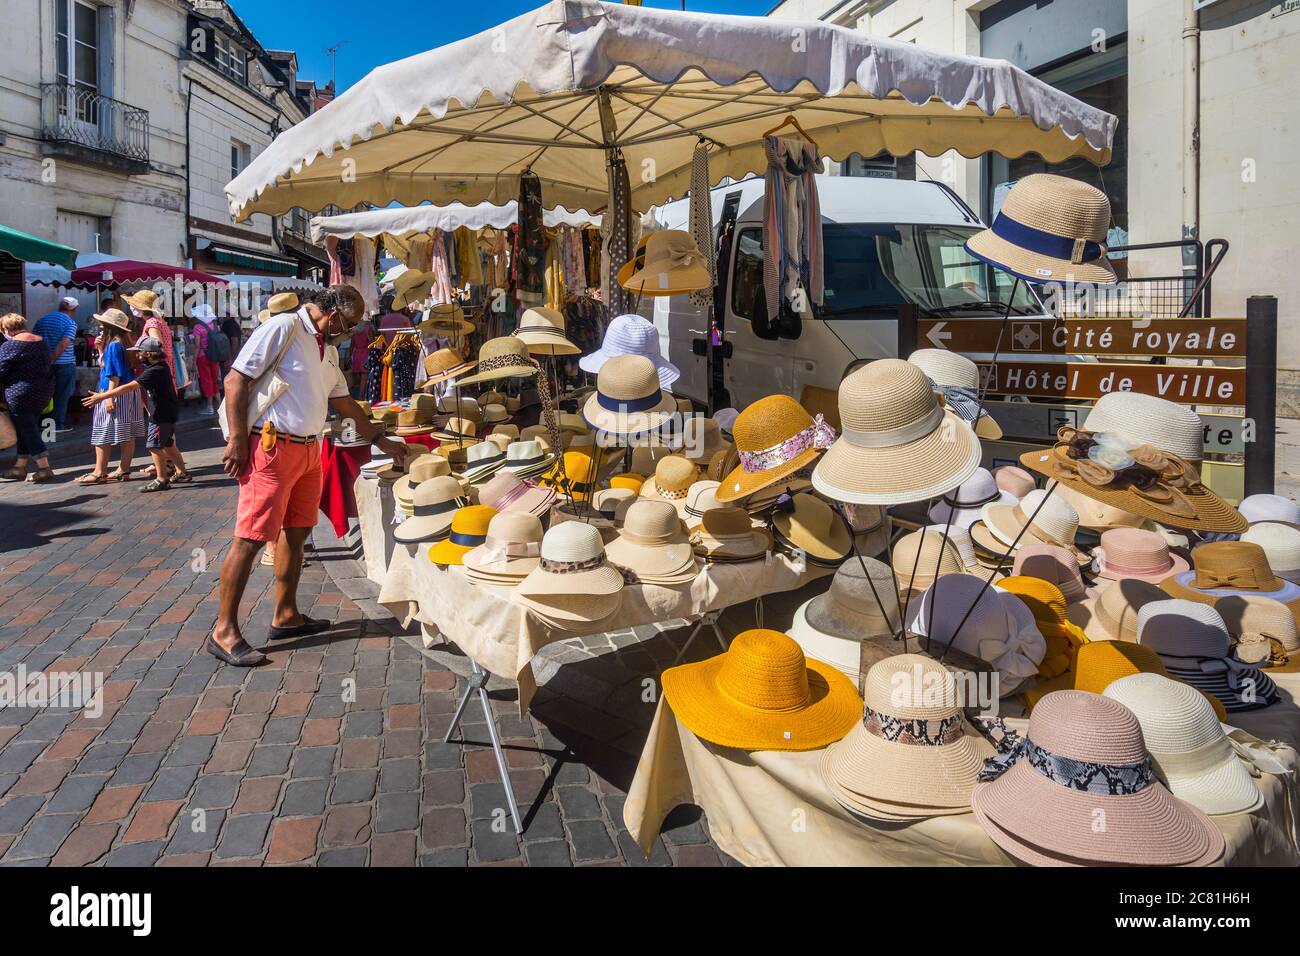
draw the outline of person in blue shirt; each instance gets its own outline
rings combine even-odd
[[[92,421],[91,443],[95,450],[95,466],[91,472],[77,479],[77,484],[101,484],[110,480],[123,481],[131,480],[131,464],[137,439],[146,437],[141,392],[136,388],[95,405]],[[101,327],[101,374],[97,392],[103,392],[135,380],[135,376],[127,360],[126,350],[132,343],[129,317],[116,308],[94,316]],[[114,445],[119,447],[120,463],[117,471],[110,474],[107,470]]]
[[[69,296],[61,299],[56,310],[40,318],[34,325],[32,331],[43,339],[49,351],[54,377],[53,414],[57,433],[70,430],[66,423],[67,409],[75,389],[76,379],[76,362],[74,345],[78,330],[74,315],[79,306],[79,300]]]

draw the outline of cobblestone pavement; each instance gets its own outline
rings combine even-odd
[[[250,671],[224,667],[200,649],[216,614],[217,573],[232,522],[236,486],[219,473],[216,431],[186,435],[187,454],[199,480],[166,493],[141,496],[140,482],[83,488],[69,482],[82,468],[64,469],[58,485],[5,485],[0,495],[0,671],[102,673],[104,704],[99,718],[70,709],[0,709],[0,865],[467,865],[714,865],[730,862],[713,846],[697,809],[679,808],[646,861],[622,825],[622,803],[648,719],[621,722],[568,696],[567,688],[621,687],[632,673],[653,673],[681,644],[665,641],[615,666],[594,652],[560,648],[552,662],[579,661],[567,686],[554,667],[531,717],[519,720],[512,688],[493,690],[493,703],[527,829],[521,842],[512,832],[481,709],[472,703],[463,725],[466,744],[441,742],[463,684],[464,659],[444,649],[425,654],[418,636],[401,635],[358,579],[351,553],[329,533],[303,576],[300,597],[304,612],[336,622],[332,632],[265,647],[271,605],[269,568],[256,569],[246,597],[247,637],[270,653],[270,665]],[[592,684],[596,672],[612,683]]]

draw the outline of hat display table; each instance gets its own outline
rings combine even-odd
[[[394,552],[393,519],[396,505],[389,482],[361,477],[356,480],[353,487],[366,571],[369,579],[382,587],[386,579],[389,562]]]
[[[624,806],[624,823],[647,856],[665,818],[674,807],[689,803],[703,808],[711,835],[723,851],[748,866],[868,866],[1017,865],[988,838],[972,814],[931,817],[912,824],[869,822],[856,818],[836,802],[817,769],[825,751],[783,752],[750,752],[721,747],[703,741],[682,725],[665,701],[661,699]],[[1291,747],[1267,744],[1239,731],[1233,735],[1261,766],[1273,769],[1257,778],[1265,801],[1256,811],[1212,817],[1228,843],[1221,866],[1296,866],[1300,859],[1295,840],[1296,776],[1300,758]]]

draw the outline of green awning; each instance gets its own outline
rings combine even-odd
[[[24,262],[46,262],[62,266],[70,270],[76,268],[77,250],[61,244],[41,239],[4,225],[0,223],[0,250]]]
[[[276,258],[259,256],[214,246],[211,251],[213,259],[220,263],[290,275],[296,275],[297,269],[297,263]]]

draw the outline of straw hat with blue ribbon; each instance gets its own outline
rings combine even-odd
[[[583,417],[594,429],[616,435],[639,434],[657,429],[670,419],[676,410],[676,403],[672,396],[662,389],[656,368],[650,359],[640,355],[625,355],[612,358],[603,365],[597,377],[597,389],[583,407]]]

